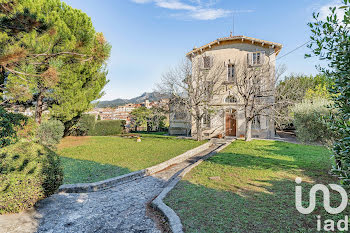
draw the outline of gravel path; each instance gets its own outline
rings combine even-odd
[[[153,233],[160,232],[155,223],[150,217],[146,215],[146,209],[147,203],[157,196],[174,175],[179,173],[183,169],[218,147],[214,146],[199,154],[198,154],[183,162],[172,166],[151,176],[146,177],[116,186],[107,190],[87,193],[61,193],[55,194],[39,202],[35,208],[18,214],[6,215],[0,215],[0,232],[12,233],[53,232],[51,233],[88,232],[103,232],[124,233],[138,232]]]

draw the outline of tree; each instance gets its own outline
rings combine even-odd
[[[262,115],[271,116],[272,110],[276,104],[275,99],[275,71],[269,63],[256,67],[250,67],[250,65],[245,62],[235,62],[235,74],[234,85],[237,91],[239,98],[242,103],[242,109],[244,113],[245,123],[245,141],[250,141],[252,137],[251,133],[252,125],[253,120],[257,117]]]
[[[0,35],[0,47],[2,51],[0,58],[0,69],[2,73],[2,80],[6,80],[6,84],[3,88],[6,92],[5,97],[7,104],[35,105],[35,116],[37,123],[41,122],[42,113],[45,109],[52,108],[53,116],[65,122],[75,119],[90,107],[90,103],[101,96],[101,91],[106,82],[105,61],[109,56],[110,46],[105,40],[102,34],[95,32],[90,18],[84,13],[65,4],[58,0],[7,0],[0,3],[0,22],[6,22],[2,25],[4,29]]]
[[[185,110],[192,118],[195,126],[195,132],[191,131],[198,141],[202,140],[203,136],[203,119],[213,114],[215,110],[211,105],[212,97],[221,91],[222,77],[225,71],[225,66],[214,58],[210,69],[203,69],[200,58],[191,62],[188,60],[183,61],[176,67],[163,74],[161,81],[158,86],[159,91],[171,97],[172,108],[180,108]]]
[[[315,21],[308,24],[312,33],[311,42],[308,46],[314,55],[318,56],[322,60],[328,60],[328,67],[318,67],[321,71],[331,78],[334,83],[332,87],[329,89],[332,94],[332,98],[334,102],[334,108],[338,109],[333,118],[333,129],[338,132],[341,139],[334,143],[333,150],[333,156],[336,160],[332,170],[341,180],[342,184],[349,186],[350,182],[350,109],[350,49],[350,2],[347,0],[342,0],[343,6],[330,8],[330,14],[325,20],[321,20],[318,13],[313,14]],[[306,57],[311,57],[309,53]]]
[[[135,128],[135,131],[137,131],[138,127],[142,126],[143,125],[147,125],[147,123],[149,120],[151,116],[151,110],[145,107],[138,107],[140,108],[135,108],[131,113],[132,122]],[[148,126],[147,129],[148,131]]]
[[[293,122],[293,118],[290,110],[294,105],[302,102],[306,98],[310,98],[318,94],[323,95],[319,97],[325,97],[325,95],[329,95],[327,91],[322,93],[320,89],[324,89],[331,86],[331,81],[325,75],[319,74],[315,76],[309,76],[301,74],[291,74],[282,80],[278,76],[278,72],[277,70],[276,79],[276,86],[275,97],[277,103],[284,103],[282,104],[277,104],[274,109],[275,118],[276,126],[282,130],[289,127]]]

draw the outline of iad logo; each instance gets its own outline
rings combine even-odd
[[[347,193],[341,186],[334,184],[329,184],[330,188],[340,193],[342,199],[341,203],[338,207],[334,208],[330,206],[330,192],[326,185],[319,184],[315,184],[311,189],[309,193],[309,206],[305,208],[302,205],[302,187],[298,185],[296,187],[295,200],[296,205],[296,209],[301,213],[306,215],[311,213],[315,209],[316,203],[316,192],[320,190],[323,194],[323,204],[324,208],[328,213],[333,214],[338,214],[345,210],[347,206],[348,202],[348,197]],[[328,219],[324,221],[324,225],[323,230],[328,231],[335,231],[335,223],[332,219]],[[345,216],[345,220],[339,220],[337,223],[337,227],[339,231],[348,230],[348,216]],[[317,230],[320,231],[322,230],[321,216],[317,216]],[[296,184],[301,184],[302,180],[299,176],[295,180]]]
[[[335,184],[329,184],[330,188],[340,193],[340,194],[342,198],[341,205],[336,208],[331,207],[330,204],[330,195],[329,190],[325,185],[321,184],[315,184],[311,189],[309,194],[310,202],[309,206],[305,209],[302,205],[302,187],[300,186],[296,186],[296,207],[299,212],[303,214],[309,214],[315,209],[316,203],[316,192],[318,191],[322,191],[323,193],[323,198],[324,208],[328,213],[333,214],[338,214],[345,210],[347,206],[348,200],[347,192],[340,186]],[[299,176],[295,180],[296,183],[299,184],[303,181],[302,180]]]

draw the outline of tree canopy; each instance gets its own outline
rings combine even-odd
[[[329,89],[332,94],[332,98],[334,102],[334,106],[338,111],[334,114],[332,123],[333,129],[339,133],[341,139],[336,141],[333,148],[335,163],[332,171],[338,175],[344,185],[350,185],[350,99],[350,39],[350,4],[349,0],[342,0],[343,6],[330,8],[330,14],[325,20],[321,20],[318,13],[314,13],[314,22],[308,23],[312,34],[309,46],[313,54],[324,60],[328,60],[328,67],[320,67],[320,70],[330,77],[335,84]],[[309,57],[312,55],[305,55]],[[345,17],[340,17],[342,15]]]
[[[91,101],[98,99],[102,94],[102,89],[107,84],[106,76],[105,63],[109,56],[111,47],[105,39],[102,33],[96,33],[90,18],[80,10],[72,8],[59,0],[9,0],[0,2],[0,19],[2,29],[0,33],[0,77],[5,104],[17,104],[27,106],[35,106],[36,121],[40,124],[42,112],[46,109],[50,109],[51,115],[66,123],[81,115],[85,111],[91,107]]]

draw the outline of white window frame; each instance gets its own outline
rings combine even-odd
[[[261,120],[260,115],[257,115],[257,117],[256,115],[252,121],[252,129],[256,129],[257,130],[261,129]]]
[[[202,58],[202,68],[206,70],[210,69],[212,66],[212,57],[207,55],[204,55]],[[209,59],[208,62],[208,64],[205,60],[205,59]]]
[[[227,81],[230,82],[234,82],[235,78],[235,66],[232,64],[228,64],[227,67]]]
[[[228,104],[237,103],[237,98],[236,97],[232,95],[228,95],[228,97],[227,95],[224,101],[224,102]],[[234,102],[228,101],[226,101],[230,99],[230,100],[234,99],[235,101]]]
[[[251,66],[260,66],[264,64],[265,56],[265,51],[257,51],[255,52],[249,52],[248,55],[248,64]]]
[[[206,111],[204,114],[202,121],[202,123],[203,127],[208,128],[210,128],[211,124],[211,118],[210,114]]]

